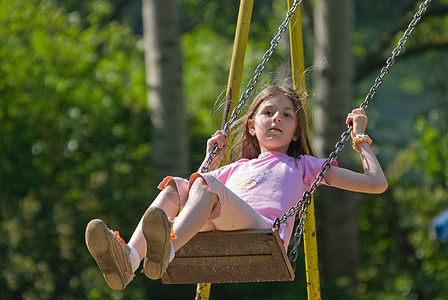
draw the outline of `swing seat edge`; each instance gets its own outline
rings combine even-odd
[[[296,277],[289,261],[285,249],[276,229],[267,228],[265,229],[256,229],[232,231],[212,231],[199,233],[180,249],[176,253],[175,259],[171,262],[161,279],[164,284],[194,284],[206,282],[211,283],[233,283],[279,281],[292,281]]]

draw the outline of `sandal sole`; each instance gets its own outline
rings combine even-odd
[[[148,209],[144,214],[142,226],[147,246],[146,247],[146,254],[144,262],[144,274],[151,279],[159,279],[165,271],[165,265],[168,260],[169,252],[171,227],[171,223],[162,209],[154,207]]]
[[[105,279],[110,288],[117,290],[123,290],[126,286],[126,281],[123,276],[120,266],[120,262],[115,258],[114,249],[115,246],[111,239],[109,229],[105,223],[102,220],[96,219],[89,222],[86,229],[86,234],[85,238],[88,249],[94,259],[102,272]]]

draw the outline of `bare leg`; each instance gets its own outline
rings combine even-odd
[[[142,243],[146,242],[146,249],[143,267],[145,275],[151,279],[157,279],[161,277],[173,257],[172,254],[181,247],[197,233],[207,222],[214,207],[218,202],[218,198],[216,194],[209,192],[209,187],[205,180],[201,177],[196,179],[191,185],[187,201],[184,207],[179,214],[175,223],[169,223],[168,216],[164,210],[159,207],[151,206],[145,213],[141,222],[141,226],[144,239]],[[174,241],[170,239],[172,229],[177,237]]]
[[[154,201],[150,206],[158,207],[164,210],[166,214],[169,218],[174,218],[179,212],[180,208],[179,204],[180,202],[178,192],[174,182],[170,182],[166,188],[162,190]],[[142,227],[142,221],[141,219],[133,234],[128,244],[134,247],[137,251],[141,260],[145,257],[146,249],[146,242],[143,234]]]
[[[198,177],[193,183],[190,189],[188,200],[185,206],[178,216],[174,225],[174,234],[178,237],[173,243],[176,251],[192,238],[196,233],[200,231],[207,222],[213,209],[218,204],[218,198],[216,194],[210,192],[207,183],[202,177]]]

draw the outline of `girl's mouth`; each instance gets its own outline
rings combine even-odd
[[[273,127],[268,130],[272,131],[283,132],[278,128]]]

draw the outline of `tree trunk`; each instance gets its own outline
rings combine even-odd
[[[347,129],[345,122],[346,115],[352,109],[354,67],[352,59],[351,46],[352,48],[351,38],[353,22],[353,0],[320,0],[316,2],[314,21],[315,25],[315,53],[314,90],[316,101],[315,115],[313,119],[313,123],[316,135],[314,139],[314,147],[319,157],[327,157],[335,149],[334,145],[340,138],[341,133]],[[356,275],[358,264],[358,233],[357,208],[353,193],[331,188],[320,188],[315,202],[318,208],[319,234],[319,245],[323,279],[329,281],[333,281],[342,278],[349,279],[352,286],[356,286]],[[350,159],[350,145],[347,141],[346,149],[339,154],[338,163],[341,167],[353,168],[353,164]]]
[[[175,0],[143,0],[143,23],[145,47],[146,80],[148,103],[154,130],[152,141],[152,158],[154,166],[155,180],[159,181],[166,175],[186,176],[188,172],[188,143],[182,93],[182,61],[181,57],[178,8]]]

